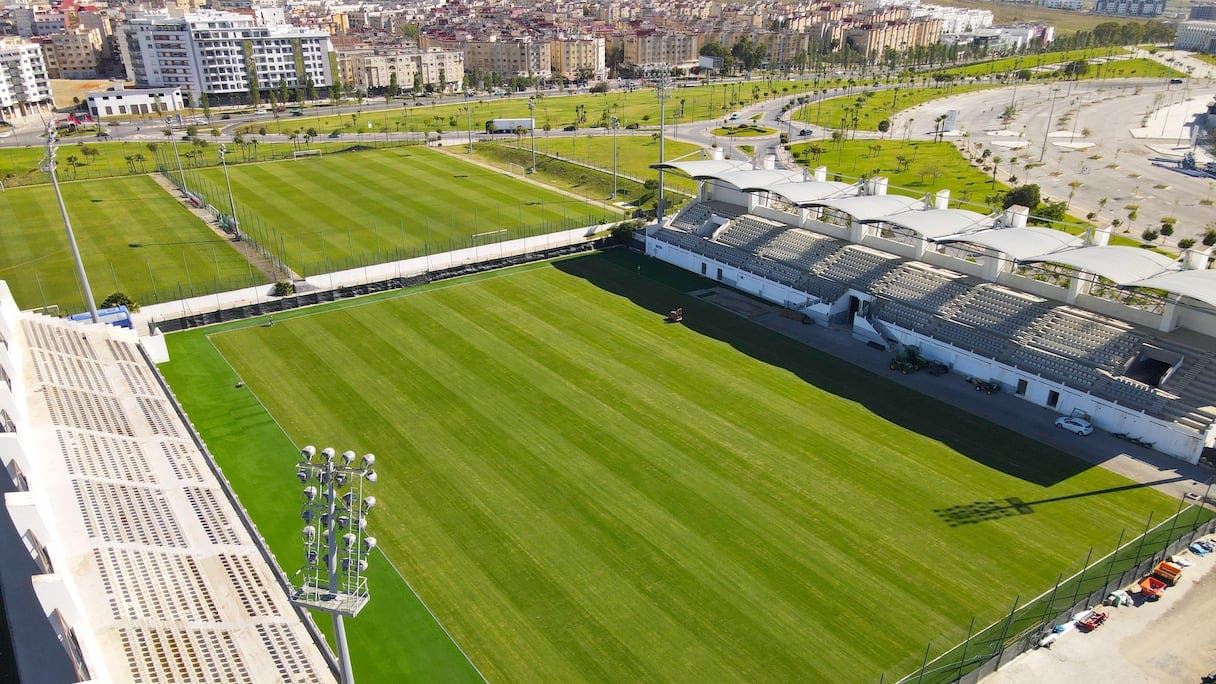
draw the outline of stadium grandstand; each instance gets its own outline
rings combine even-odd
[[[20,681],[207,682],[335,682],[334,660],[312,620],[292,605],[284,577],[154,366],[153,358],[164,351],[157,338],[141,341],[132,331],[108,325],[73,322],[19,311],[5,283],[0,280],[0,456],[8,472],[0,530],[0,577]]]
[[[1016,206],[992,215],[951,207],[947,190],[917,198],[889,193],[885,177],[850,183],[828,180],[824,166],[806,173],[775,170],[770,159],[756,168],[749,162],[712,158],[659,165],[698,180],[697,198],[664,224],[647,229],[647,254],[791,309],[824,326],[849,326],[857,339],[889,348],[916,344],[926,357],[946,364],[956,373],[996,382],[1018,396],[1066,415],[1084,415],[1099,428],[1132,436],[1161,452],[1194,463],[1216,443],[1216,270],[1208,270],[1211,251],[1189,250],[1179,260],[1142,248],[1109,245],[1110,229],[1093,229],[1082,235],[1028,224],[1029,209]]]

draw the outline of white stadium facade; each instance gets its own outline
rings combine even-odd
[[[292,604],[284,576],[152,362],[164,354],[163,338],[138,338],[133,331],[104,324],[78,323],[18,310],[6,284],[0,280],[0,458],[8,474],[0,523],[0,578],[20,682],[335,682],[336,666],[327,645],[308,614]]]
[[[1028,209],[1015,206],[993,216],[950,207],[948,192],[918,198],[888,194],[886,178],[873,178],[853,184],[829,181],[823,166],[809,173],[754,167],[751,162],[707,159],[660,164],[665,170],[682,172],[699,182],[698,197],[667,222],[647,229],[646,252],[651,256],[796,311],[818,324],[850,326],[855,339],[889,348],[916,344],[926,357],[946,364],[956,373],[999,383],[1005,390],[1066,415],[1085,415],[1100,429],[1129,435],[1161,452],[1195,464],[1216,442],[1216,270],[1207,270],[1210,251],[1190,250],[1177,260],[1143,248],[1108,245],[1110,229],[1078,234],[1027,224]]]

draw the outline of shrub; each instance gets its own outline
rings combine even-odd
[[[1191,248],[1195,245],[1196,241],[1192,238],[1185,238],[1178,241],[1178,246],[1182,249],[1186,250]]]
[[[139,310],[140,306],[138,302],[122,291],[116,291],[107,296],[101,303],[101,308],[107,308],[119,306],[126,306],[128,310],[134,312]]]
[[[290,281],[277,281],[274,285],[272,296],[279,297],[283,297],[291,295],[295,293],[294,283]]]
[[[1156,240],[1159,236],[1159,232],[1157,230],[1149,228],[1144,230],[1141,237],[1147,242],[1152,242]]]

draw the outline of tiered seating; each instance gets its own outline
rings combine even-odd
[[[793,286],[804,275],[801,271],[786,265],[766,259],[754,259],[749,262],[748,270],[769,280]]]
[[[983,329],[962,325],[949,321],[940,319],[934,331],[933,336],[943,341],[960,348],[969,350],[986,357],[1000,359],[1007,349],[1007,339],[991,334]]]
[[[847,284],[854,289],[865,290],[900,262],[897,257],[851,246],[839,250],[812,269],[815,274],[827,279]]]
[[[834,239],[816,236],[802,229],[790,229],[781,233],[765,246],[762,253],[767,258],[782,262],[804,271],[809,271],[818,263],[841,248],[844,243]]]
[[[709,211],[710,215],[717,216],[726,219],[733,219],[746,214],[746,208],[736,205],[715,201],[707,201],[702,203]]]
[[[937,270],[927,268],[911,263],[905,263],[892,270],[875,285],[871,292],[894,300],[898,300],[929,311],[938,312],[949,302],[967,293],[973,287],[966,279]]]
[[[1153,405],[1156,395],[1145,385],[1114,377],[1102,376],[1101,380],[1095,384],[1094,393],[1106,399],[1136,410],[1147,410]]]
[[[1071,359],[1028,347],[1017,347],[1009,357],[1008,363],[1027,371],[1081,389],[1091,389],[1097,380],[1098,376],[1091,367]]]
[[[784,230],[784,226],[762,219],[751,216],[744,215],[730,222],[716,235],[714,239],[726,245],[754,254],[760,251],[762,247]]]
[[[673,218],[670,224],[672,227],[687,232],[691,232],[695,230],[709,218],[710,212],[710,208],[707,204],[694,202],[688,205]]]
[[[1144,337],[1132,330],[1130,326],[1109,319],[1094,317],[1066,307],[1058,307],[1035,322],[1032,333],[1025,338],[1025,343],[1065,356],[1078,359],[1090,365],[1120,371]]]
[[[689,233],[674,230],[666,228],[663,228],[658,230],[655,236],[658,239],[678,247],[699,253],[702,251],[705,240]]]
[[[879,301],[876,314],[879,318],[906,329],[912,330],[929,335],[936,324],[937,319],[930,313],[904,302],[893,299],[884,299]]]
[[[970,293],[953,301],[946,309],[946,315],[953,320],[968,325],[985,328],[1000,335],[1013,338],[1047,310],[1049,306],[1044,300],[989,284],[982,284],[971,289]]]
[[[806,274],[798,280],[794,287],[813,295],[826,302],[833,302],[837,300],[847,292],[849,288],[848,284],[826,279],[814,274]]]

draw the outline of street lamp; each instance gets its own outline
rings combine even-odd
[[[58,204],[73,257],[76,274],[93,323],[99,323],[99,316],[94,298],[87,277],[81,256],[67,210],[63,199],[56,172],[57,134],[53,120],[47,124],[46,145],[46,171],[50,178]]]
[[[218,154],[223,169],[230,205],[230,225],[231,231],[234,235],[238,235],[239,224],[236,215],[234,198],[226,162],[226,146],[222,143],[219,147]]]
[[[363,496],[364,482],[377,482],[374,454],[367,454],[357,461],[355,451],[346,451],[339,455],[330,447],[318,452],[313,445],[302,448],[295,475],[303,487],[303,501],[301,511],[305,564],[293,578],[293,602],[300,607],[331,613],[343,684],[354,684],[343,618],[356,616],[370,599],[365,575],[368,557],[377,544],[376,538],[367,534],[367,515],[376,505],[375,496]]]
[[[465,107],[467,116],[467,125],[468,143],[467,154],[472,154],[473,150],[473,139],[471,125],[471,104],[467,104]]]
[[[616,199],[618,192],[618,160],[617,137],[617,132],[619,125],[619,119],[615,116],[610,116],[610,126],[612,131],[613,145],[613,188],[611,198]]]
[[[530,114],[530,125],[531,151],[531,168],[530,173],[535,175],[536,169],[535,127],[535,119],[534,112],[536,104],[534,96],[530,96],[528,100],[528,107]]]

